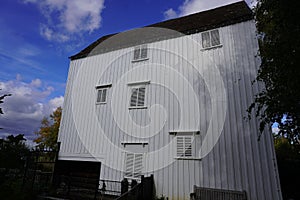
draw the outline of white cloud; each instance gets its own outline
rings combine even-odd
[[[47,24],[42,24],[40,28],[40,34],[46,39],[52,41],[64,42],[70,40],[70,35],[79,34],[83,32],[91,32],[99,28],[101,24],[101,13],[104,8],[104,0],[45,0],[23,0],[24,3],[30,3],[37,4],[41,10],[42,13],[47,20]]]
[[[29,57],[36,56],[40,54],[40,50],[35,47],[35,46],[28,44],[24,45],[23,45],[17,49],[15,49],[19,52],[17,53],[21,55],[24,57]]]
[[[166,19],[170,19],[178,17],[177,16],[176,10],[175,12],[171,7],[169,10],[168,8],[168,10],[164,12],[164,18]]]
[[[206,10],[214,8],[228,4],[235,2],[237,2],[237,0],[222,0],[224,1],[216,0],[186,0],[183,4],[183,5],[179,7],[181,17],[182,16],[192,14],[197,12]]]
[[[34,87],[40,87],[42,83],[43,82],[39,79],[35,79],[31,81],[30,85]]]
[[[48,40],[52,40],[53,36],[53,34],[54,34],[52,30],[45,25],[43,23],[40,27],[40,35],[44,37],[44,38]]]
[[[280,130],[278,127],[272,127],[272,133],[274,134],[278,134]]]
[[[41,24],[40,27],[40,35],[47,40],[52,41],[61,42],[65,42],[69,40],[71,38],[65,33],[60,33],[53,30],[46,25],[45,24]]]
[[[64,98],[63,96],[58,96],[60,97],[56,97],[50,100],[49,102],[50,110],[52,110],[52,113],[56,108],[61,107],[63,106]]]
[[[202,11],[208,10],[211,9],[229,4],[240,1],[242,0],[197,0],[196,0],[184,0],[184,2],[177,8],[177,12],[172,8],[171,8],[164,12],[165,19],[179,17],[184,16]],[[256,0],[246,0],[246,1],[251,7],[254,5],[255,5]]]
[[[1,104],[4,114],[0,116],[0,127],[3,128],[0,132],[0,138],[8,134],[24,134],[30,138],[34,138],[34,132],[38,130],[41,121],[44,116],[49,116],[57,107],[62,106],[63,101],[63,97],[61,96],[50,99],[50,94],[51,96],[54,90],[52,86],[47,86],[39,79],[35,79],[28,83],[23,81],[21,75],[17,75],[16,79],[4,82],[0,82],[1,94],[6,94],[10,93],[13,96],[6,97],[3,104]]]
[[[22,80],[22,76],[19,74],[16,75],[16,80],[19,81],[21,81]]]

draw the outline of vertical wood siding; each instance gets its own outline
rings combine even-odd
[[[171,199],[188,199],[194,185],[206,188],[213,188],[229,190],[246,191],[248,200],[281,200],[281,195],[272,138],[271,133],[267,129],[258,142],[258,123],[253,116],[251,121],[244,119],[247,115],[246,110],[259,90],[259,86],[250,84],[255,78],[259,62],[256,56],[258,48],[255,32],[255,26],[253,21],[248,21],[219,29],[222,47],[206,50],[201,49],[201,33],[178,38],[161,41],[148,44],[148,51],[149,60],[132,63],[134,48],[127,48],[77,60],[71,61],[65,97],[62,121],[59,136],[61,146],[59,159],[66,160],[98,161],[102,163],[100,177],[104,179],[115,180],[120,180],[124,177],[125,152],[127,147],[121,144],[122,141],[148,141],[142,152],[149,152],[144,154],[143,173],[147,175],[154,174],[157,195],[163,194]],[[196,157],[208,130],[212,119],[213,122],[212,132],[216,132],[219,128],[223,130],[221,135],[211,152],[200,160],[176,160],[175,136],[168,133],[172,130],[199,130],[201,135],[195,135],[194,146],[194,153]],[[225,89],[225,108],[217,107],[218,118],[212,118],[213,103],[206,81],[214,82],[219,81],[217,75],[210,72],[211,67],[218,67]],[[146,86],[145,104],[147,109],[128,109],[130,98],[130,86],[126,83],[147,80],[151,81]],[[94,86],[111,83],[112,87],[108,89],[106,104],[96,105],[97,91]],[[117,124],[117,119],[125,121],[131,118],[134,123]],[[187,81],[178,80],[174,71],[179,72]],[[194,93],[199,101],[194,101]],[[222,115],[227,116],[222,123]],[[189,42],[191,38],[197,42]],[[160,130],[154,135],[155,129]],[[199,115],[199,124],[196,122]]]

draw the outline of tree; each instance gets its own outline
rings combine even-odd
[[[299,147],[298,145],[291,145],[287,138],[279,137],[274,139],[274,146],[275,148],[277,161],[280,162],[294,160],[300,160]]]
[[[5,94],[1,96],[0,97],[0,104],[4,103],[4,101],[3,101],[5,97],[10,96],[12,95],[10,94]],[[0,106],[0,114],[4,114],[2,109]]]
[[[280,179],[282,195],[283,195],[283,199],[300,199],[299,183],[300,177],[300,172],[299,170],[300,166],[300,162],[299,145],[295,144],[291,144],[288,139],[281,137],[277,137],[274,141],[276,153],[278,168]]]
[[[11,135],[7,137],[0,140],[0,169],[1,167],[0,174],[0,198],[4,200],[15,200],[36,199],[35,193],[27,190],[22,190],[23,178],[26,168],[27,158],[30,151],[29,147],[25,144],[26,138],[25,140],[23,133],[15,136]]]
[[[0,97],[0,104],[4,103],[4,101],[3,101],[5,97],[10,96],[12,95],[10,94],[5,94],[1,96]],[[0,106],[0,114],[4,114],[2,109]],[[0,129],[2,129],[1,126]],[[0,88],[0,90],[1,90],[1,89]]]
[[[57,141],[59,128],[61,119],[62,109],[63,108],[59,107],[50,115],[50,122],[49,119],[46,117],[45,116],[41,122],[41,126],[39,131],[34,134],[38,135],[38,137],[33,141],[36,142],[41,149],[48,148],[52,149],[56,149],[57,147]]]
[[[25,143],[26,139],[25,139],[23,134],[20,134],[16,136],[11,135],[7,137],[4,139],[0,139],[0,168],[7,168],[16,169],[16,168],[20,169],[24,166],[25,158],[29,150]]]
[[[265,89],[256,95],[254,102],[249,106],[248,113],[256,109],[256,115],[260,120],[260,129],[261,131],[272,123],[277,122],[280,130],[278,134],[282,137],[286,137],[291,144],[299,144],[300,128],[300,41],[300,1],[296,0],[282,1],[284,0],[258,0],[256,8],[254,10],[259,40],[261,63],[256,81],[261,81],[265,84]]]

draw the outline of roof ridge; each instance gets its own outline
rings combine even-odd
[[[253,19],[253,15],[252,11],[248,6],[246,2],[242,0],[234,3],[192,14],[152,24],[142,27],[141,28],[154,27],[164,28],[169,29],[185,34],[192,34],[215,28],[221,27]],[[107,39],[119,33],[114,33],[114,34],[105,35],[101,37],[78,53],[74,55],[69,57],[71,60],[83,58],[88,56],[92,52],[94,48]],[[112,47],[108,49],[103,49],[103,51],[97,53],[97,54],[110,51],[119,49],[124,46],[129,47],[137,44],[133,43],[135,42],[130,43],[130,41],[120,41],[120,45]],[[139,29],[139,28],[135,28],[127,31],[121,32],[122,33]],[[153,38],[148,38],[149,41],[153,41]]]

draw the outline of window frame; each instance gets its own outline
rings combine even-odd
[[[129,104],[128,109],[146,109],[147,107],[146,103],[147,91],[147,85],[150,84],[150,81],[140,81],[138,82],[128,83],[128,85],[130,89]],[[141,88],[145,88],[144,89],[143,105],[138,105],[139,103],[139,93]],[[138,89],[136,99],[136,106],[132,105],[132,99],[133,91],[134,89]]]
[[[111,84],[107,84],[103,85],[99,85],[95,87],[97,92],[96,93],[96,105],[106,104],[107,103],[108,95],[109,88],[111,87]],[[105,98],[103,102],[102,100],[102,95],[104,90],[105,92]],[[101,94],[100,98],[99,97],[99,92],[102,91]],[[99,102],[98,99],[99,99],[101,100]]]
[[[196,147],[197,149],[196,142],[197,139],[200,135],[200,131],[198,130],[170,130],[169,133],[170,135],[174,135],[175,142],[174,143],[175,147],[175,151],[174,158],[177,160],[195,160],[201,161],[202,159],[202,158],[197,156]],[[191,137],[191,156],[182,156],[178,155],[177,150],[177,138],[180,137]]]
[[[202,50],[207,50],[215,48],[222,47],[221,39],[220,34],[220,33],[219,29],[211,29],[213,30],[209,30],[201,33],[201,46]],[[218,32],[218,36],[219,44],[213,45],[212,44],[212,32],[213,32],[216,31]],[[204,38],[203,40],[204,34],[208,34],[209,38],[209,46],[205,47],[204,46]]]
[[[140,153],[126,152],[125,155],[124,172],[124,178],[127,178],[133,180],[140,180],[143,173],[144,163],[144,153]],[[127,167],[129,166],[127,164],[128,160],[128,156],[131,155],[133,156],[132,162],[132,166]],[[139,161],[141,166],[140,165],[140,169],[137,165],[137,156],[141,156],[141,160]],[[138,169],[140,170],[138,171],[136,171],[137,167]],[[129,169],[132,168],[132,170]]]
[[[193,151],[195,147],[193,145],[194,140],[194,136],[192,135],[178,135],[180,136],[176,136],[176,158],[181,159],[187,159],[194,158],[194,154]],[[181,154],[179,154],[178,149],[178,141],[179,139],[183,139],[183,147],[182,145],[183,150],[182,150]],[[186,144],[187,141],[185,140],[190,139],[190,143]],[[190,154],[188,155],[185,153],[188,151],[190,151]]]
[[[149,51],[148,45],[147,44],[143,44],[141,45],[135,46],[133,52],[133,57],[132,62],[136,62],[148,60],[149,59],[148,55]],[[138,56],[136,56],[136,52],[138,51]],[[146,52],[145,56],[143,56],[143,52],[144,53]]]

